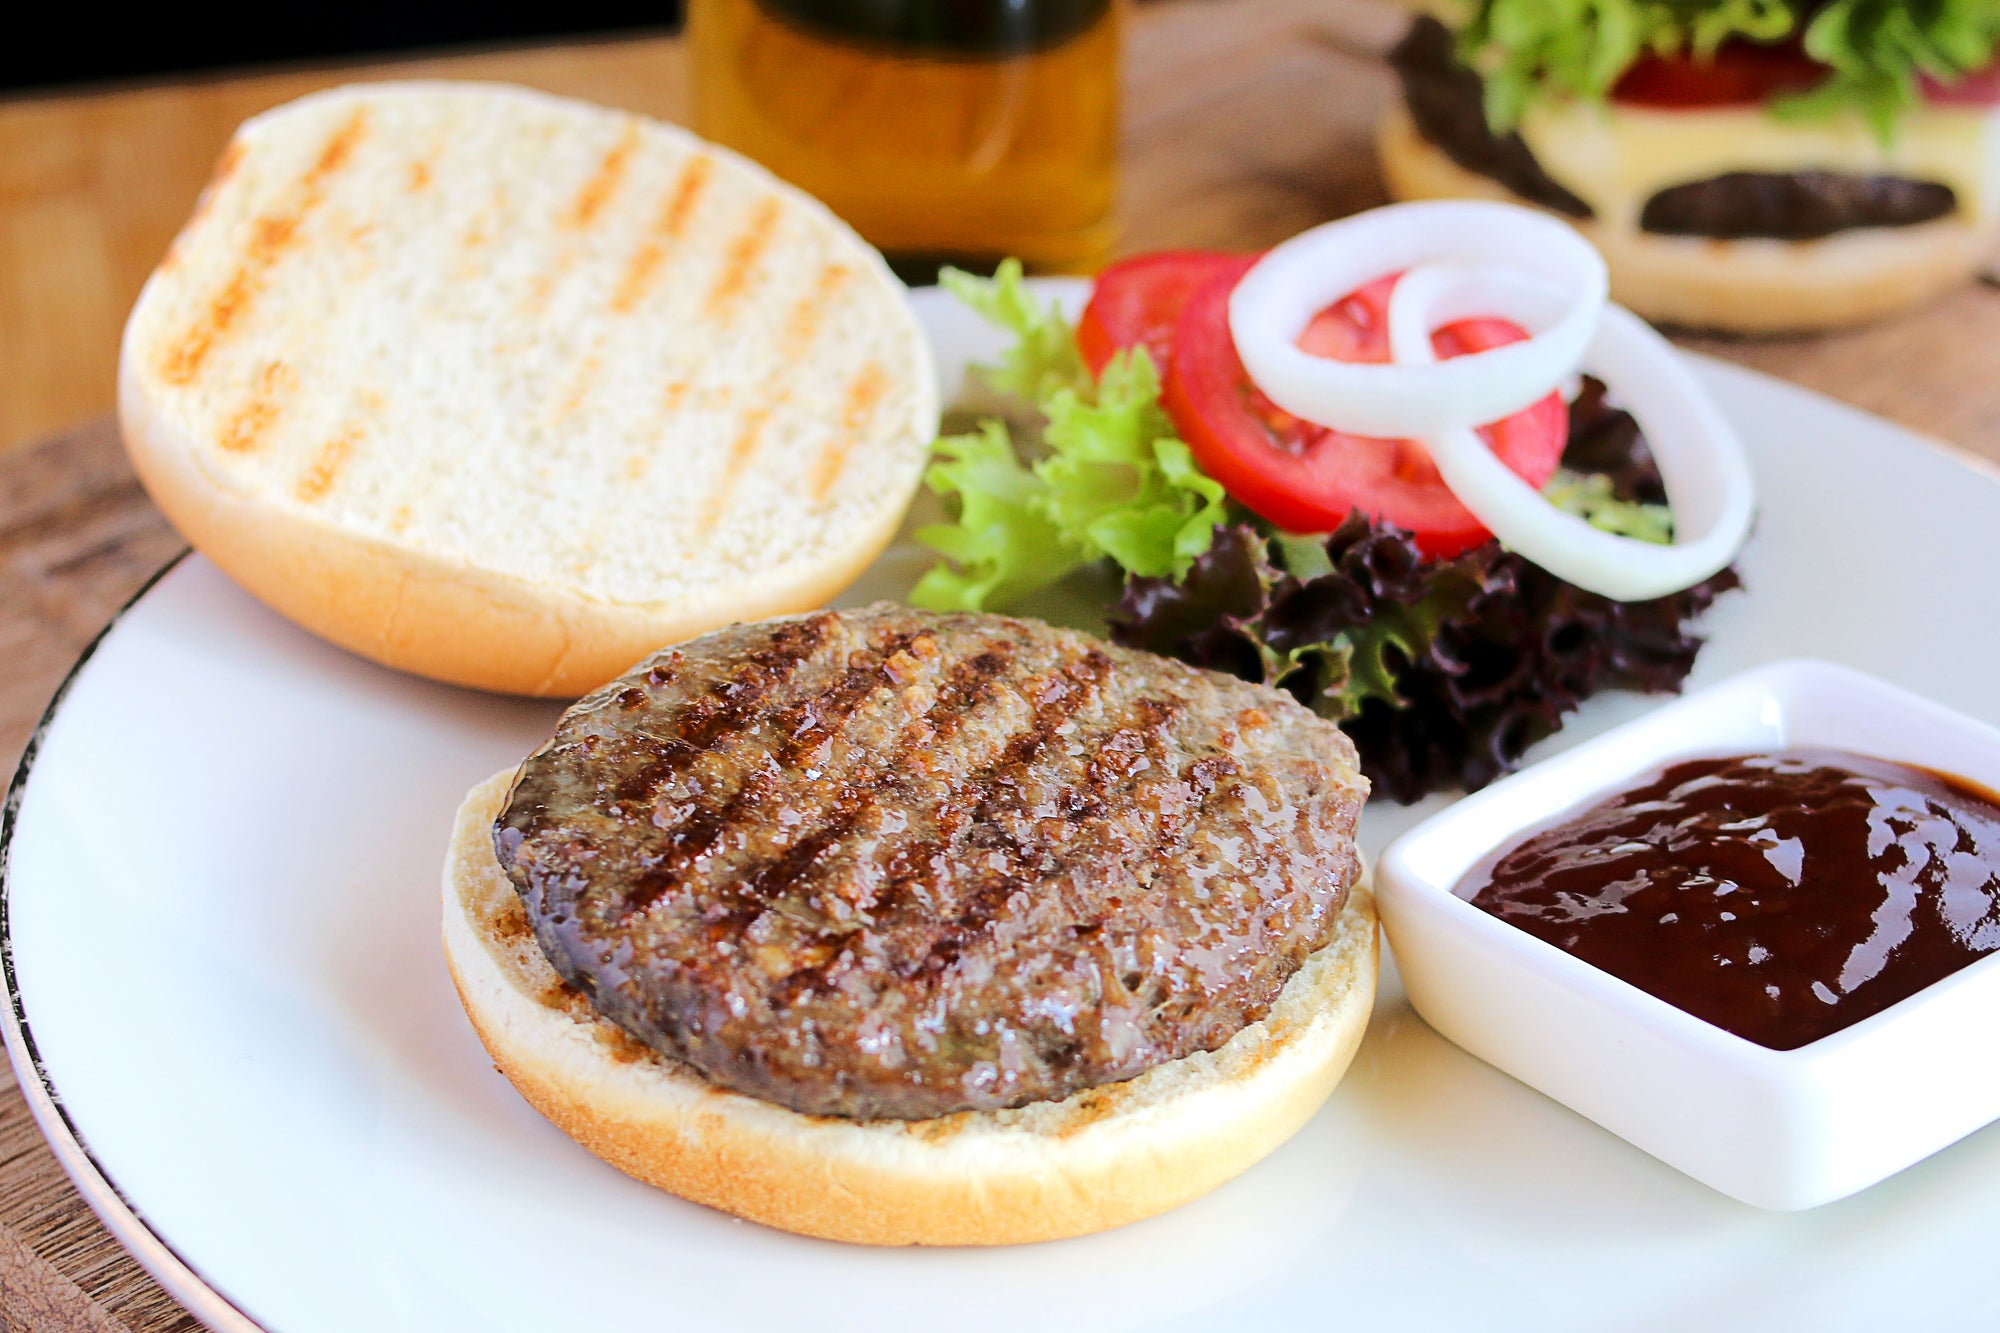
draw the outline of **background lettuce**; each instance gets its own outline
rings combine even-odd
[[[1989,0],[1700,0],[1474,0],[1459,31],[1460,57],[1485,77],[1488,118],[1498,130],[1510,129],[1536,98],[1549,95],[1594,100],[1603,98],[1642,52],[1710,54],[1730,37],[1772,43],[1802,32],[1805,50],[1831,70],[1824,85],[1775,106],[1781,116],[1814,116],[1850,109],[1861,111],[1884,137],[1892,133],[1897,115],[1920,100],[1921,75],[1946,83],[1989,67],[2000,52],[2000,5]]]

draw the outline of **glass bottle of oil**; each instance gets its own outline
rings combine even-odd
[[[1101,265],[1109,249],[1115,165],[1120,0],[689,0],[687,34],[694,66],[695,130],[744,153],[825,202],[913,279],[924,279],[941,261],[987,269],[1009,254],[1043,272],[1085,272]]]

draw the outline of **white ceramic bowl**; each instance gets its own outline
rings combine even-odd
[[[1487,854],[1523,832],[1633,785],[1634,780],[1677,759],[1820,745],[1927,767],[2000,791],[2000,731],[1855,671],[1799,660],[1765,666],[1677,702],[1487,788],[1411,830],[1383,852],[1375,876],[1380,910],[1410,1002],[1433,1027],[1459,1045],[1717,1190],[1763,1208],[1792,1210],[1818,1206],[1868,1187],[2000,1117],[2000,953],[1982,959],[1877,1015],[1794,1051],[1770,1050],[1701,1020],[1476,907],[1452,890]]]

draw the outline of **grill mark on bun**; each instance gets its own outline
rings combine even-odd
[[[743,230],[726,246],[726,262],[706,298],[705,313],[710,318],[726,324],[749,286],[756,265],[770,245],[781,216],[781,205],[775,197],[766,197],[758,202]]]
[[[595,350],[583,357],[578,365],[569,390],[552,418],[551,426],[559,426],[580,409],[602,372],[602,340],[600,339]]]
[[[356,108],[330,139],[304,179],[309,188],[318,189],[327,177],[340,170],[347,164],[365,132],[367,117],[366,108]]]
[[[648,292],[666,253],[666,243],[681,238],[712,174],[713,159],[699,154],[688,159],[675,182],[666,193],[652,233],[635,251],[613,297],[611,308],[615,313],[630,313]]]
[[[567,248],[558,253],[547,270],[537,274],[529,280],[527,293],[519,306],[523,316],[536,317],[543,313],[558,284],[575,268],[579,256],[575,249]]]
[[[194,324],[168,345],[157,367],[162,381],[183,388],[198,376],[217,343],[241,322],[271,270],[298,239],[301,226],[325,199],[327,180],[348,164],[366,131],[367,109],[357,107],[329,138],[311,167],[295,183],[289,205],[260,216],[251,224],[251,235],[239,264]]]
[[[848,389],[842,409],[839,433],[815,463],[811,481],[811,494],[816,503],[825,503],[838,481],[851,454],[871,424],[873,415],[890,388],[889,377],[879,363],[871,361],[865,365]]]
[[[691,382],[683,379],[669,382],[662,395],[659,427],[653,434],[647,450],[634,453],[628,457],[625,472],[628,481],[638,482],[647,475],[654,460],[654,455],[663,439],[670,433],[673,424],[693,387]]]
[[[679,239],[685,232],[694,210],[706,189],[714,168],[713,159],[705,154],[696,154],[687,163],[664,210],[661,222],[661,234],[670,239]]]
[[[751,408],[743,414],[740,427],[725,460],[722,474],[713,493],[706,503],[697,525],[697,536],[705,537],[713,533],[727,512],[773,414],[785,401],[782,391],[767,405]]]
[[[623,123],[618,139],[606,153],[596,170],[580,189],[567,212],[564,225],[574,230],[581,230],[590,226],[621,183],[628,169],[630,160],[640,141],[640,121],[629,116]]]
[[[319,451],[314,462],[297,484],[295,497],[303,503],[317,503],[329,493],[363,435],[362,427],[351,424],[324,444]]]
[[[280,412],[279,395],[290,391],[297,378],[284,363],[275,360],[266,364],[251,395],[225,423],[217,438],[218,447],[228,453],[245,454],[255,451],[261,443],[263,436],[275,422]]]
[[[198,201],[190,223],[197,223],[204,217],[218,190],[229,181],[240,167],[247,151],[240,138],[232,138],[221,155],[213,172]]]
[[[809,292],[796,303],[787,320],[783,343],[785,359],[792,360],[800,358],[809,350],[823,323],[828,307],[833,299],[853,275],[852,270],[845,265],[834,263],[823,267]]]
[[[469,257],[485,248],[493,240],[493,226],[491,216],[482,213],[468,225],[460,242],[460,247],[467,257],[459,271],[460,280],[466,280],[476,275],[477,269]]]

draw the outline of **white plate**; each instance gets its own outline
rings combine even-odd
[[[1371,1328],[1583,1329],[1991,1327],[2000,1310],[1990,1251],[2000,1228],[2000,1133],[1990,1128],[1856,1198],[1799,1216],[1761,1213],[1710,1191],[1446,1043],[1410,1013],[1392,973],[1361,1055],[1326,1109],[1290,1144],[1236,1182],[1175,1213],[1095,1238],[998,1251],[874,1251],[800,1239],[722,1217],[627,1180],[544,1123],[489,1066],[454,998],[437,943],[437,879],[451,813],[466,787],[529,750],[557,710],[433,685],[369,665],[294,629],[193,557],[140,597],[81,666],[22,765],[4,887],[10,1048],[43,1128],[102,1217],[176,1295],[215,1327],[283,1330],[636,1328],[1197,1329],[1290,1323]],[[1744,371],[1704,362],[1700,371],[1744,434],[1763,487],[1764,518],[1742,566],[1752,590],[1720,604],[1697,683],[1783,656],[1818,655],[1883,676],[1986,720],[2000,722],[2000,481],[1882,422]],[[943,362],[955,366],[987,347],[975,326],[926,305]],[[1560,748],[1650,706],[1634,697],[1594,701],[1548,748]],[[1371,808],[1365,838],[1376,848],[1414,812]],[[878,591],[915,567],[892,557],[870,578]]]

